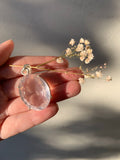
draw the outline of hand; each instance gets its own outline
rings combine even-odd
[[[67,74],[64,72],[53,72],[43,73],[42,76],[49,82],[51,90],[52,97],[51,102],[47,108],[41,111],[29,110],[28,108],[23,102],[19,96],[18,87],[18,86],[21,76],[20,72],[21,68],[13,67],[8,66],[11,64],[16,65],[22,65],[26,64],[35,65],[46,62],[47,61],[51,59],[53,57],[48,57],[22,56],[9,58],[13,50],[14,46],[12,39],[0,44],[0,133],[1,139],[5,139],[9,137],[24,131],[49,119],[56,114],[58,110],[58,106],[56,102],[72,97],[76,95],[80,92],[80,86],[77,80],[79,76],[74,74]],[[71,70],[74,72],[81,72],[76,69],[72,68],[72,69],[68,68],[68,63],[65,59],[63,63],[58,63],[55,61],[51,62],[46,65],[46,67],[54,69],[56,69],[60,68],[61,71]]]

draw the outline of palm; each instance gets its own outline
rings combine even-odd
[[[16,134],[20,132],[22,132],[30,128],[47,120],[56,114],[58,110],[58,106],[57,106],[56,102],[73,96],[77,94],[80,90],[80,87],[77,81],[78,76],[71,76],[71,77],[62,73],[43,73],[44,78],[48,79],[51,85],[52,99],[50,105],[45,109],[41,111],[39,111],[29,110],[25,104],[24,104],[19,96],[18,88],[17,87],[19,83],[21,77],[20,72],[20,68],[13,68],[9,67],[9,64],[17,64],[22,65],[26,64],[35,65],[42,63],[46,62],[45,61],[50,59],[52,57],[19,57],[9,58],[10,55],[13,49],[13,42],[10,40],[0,45],[0,57],[3,57],[0,61],[1,68],[0,69],[0,77],[1,81],[0,92],[0,133],[2,139],[5,139]],[[68,65],[66,61],[62,64],[58,64],[54,61],[49,64],[49,67],[56,68],[63,68],[65,71]],[[54,77],[54,82],[53,79],[53,75]]]

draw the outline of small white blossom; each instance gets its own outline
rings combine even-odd
[[[94,79],[95,78],[95,74],[91,74],[91,78]]]
[[[80,84],[83,84],[85,82],[84,78],[80,78],[78,79]]]
[[[76,49],[76,53],[77,52],[83,51],[84,47],[83,44],[78,44]]]
[[[84,43],[84,39],[82,38],[81,37],[79,42],[81,43]]]
[[[89,54],[90,54],[94,51],[90,48],[89,48],[85,51]]]
[[[96,71],[95,73],[97,78],[101,78],[102,76],[102,74],[101,69],[100,71]]]
[[[91,43],[87,40],[84,41],[85,45],[89,45]]]
[[[80,60],[83,61],[84,61],[85,57],[86,56],[80,56]]]
[[[109,74],[106,78],[106,81],[112,81],[112,78]]]
[[[64,62],[62,57],[58,57],[56,60],[57,63],[63,63]]]
[[[86,64],[90,63],[90,59],[88,58],[85,59],[85,64]]]
[[[71,39],[69,43],[69,45],[73,46],[75,44],[75,40],[73,39]]]
[[[72,54],[72,50],[69,48],[67,48],[65,54],[66,57],[70,56]]]
[[[88,58],[90,61],[93,60],[94,56],[92,53],[88,55]]]
[[[82,56],[86,57],[87,55],[87,54],[85,50],[80,52],[80,56]]]
[[[84,76],[86,79],[91,77],[88,75],[84,75]]]

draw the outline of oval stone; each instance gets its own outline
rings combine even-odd
[[[18,87],[19,89],[20,96],[23,101],[29,108],[29,109],[40,110],[44,109],[49,105],[51,96],[50,89],[46,81],[37,74],[29,74],[25,76],[24,75],[20,82]]]

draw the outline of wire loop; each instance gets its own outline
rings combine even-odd
[[[25,64],[22,69],[21,72],[22,75],[25,76],[31,73],[31,66],[29,64]]]

